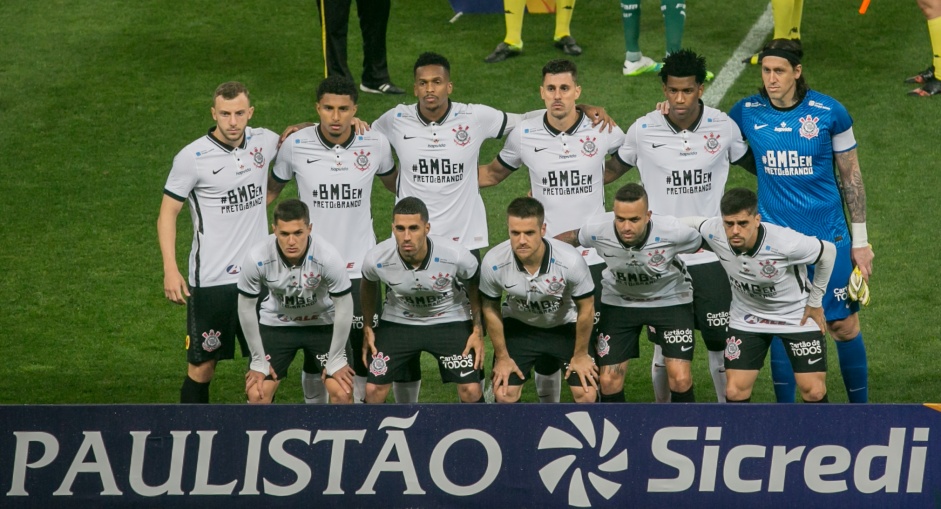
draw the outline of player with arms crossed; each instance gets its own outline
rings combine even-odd
[[[479,184],[482,189],[502,182],[524,164],[528,168],[532,196],[544,205],[547,236],[553,237],[561,233],[579,228],[590,218],[604,213],[604,188],[605,156],[614,153],[623,141],[623,131],[617,127],[599,131],[592,128],[590,117],[578,109],[575,104],[581,93],[575,62],[564,60],[551,60],[542,69],[541,96],[546,106],[546,112],[538,116],[527,116],[508,136],[503,149],[493,161],[480,169]],[[600,308],[601,286],[601,275],[605,263],[591,248],[579,247],[589,266],[595,286],[596,311]]]
[[[607,268],[603,273],[602,307],[595,347],[596,360],[600,366],[601,402],[625,402],[623,384],[629,359],[639,357],[639,335],[645,325],[657,333],[647,338],[656,341],[665,358],[671,402],[696,402],[690,366],[694,352],[694,335],[693,290],[684,264],[678,254],[698,252],[703,242],[698,234],[672,216],[652,216],[644,187],[630,182],[617,191],[612,212],[591,218],[581,229],[562,234],[559,238],[572,244],[592,247],[604,258]]]
[[[861,293],[868,297],[868,280],[872,271],[873,251],[867,240],[866,213],[866,198],[850,116],[842,105],[832,98],[808,88],[804,79],[801,59],[803,54],[798,43],[785,39],[774,39],[760,53],[763,87],[759,93],[739,101],[730,111],[730,116],[738,124],[760,164],[757,171],[760,214],[764,220],[834,243],[837,248],[837,259],[830,285],[824,298],[824,306],[829,332],[836,342],[841,371],[850,402],[861,403],[868,401],[868,365],[858,317],[859,304],[851,296]],[[793,385],[781,385],[793,380],[782,353],[783,346],[776,343],[772,348],[772,372],[779,401],[794,402]],[[847,225],[844,203],[849,212],[851,225]],[[864,292],[857,293],[861,285],[867,285]],[[809,277],[816,277],[812,266]],[[854,277],[854,264],[859,272]]]
[[[278,136],[269,130],[247,127],[254,111],[246,86],[237,82],[227,82],[218,86],[214,93],[211,112],[216,125],[204,136],[191,143],[176,155],[166,184],[157,222],[157,229],[164,270],[164,292],[169,301],[184,305],[188,296],[186,342],[188,369],[180,393],[180,403],[209,403],[209,387],[218,360],[233,358],[236,339],[240,342],[243,356],[249,355],[239,323],[237,284],[242,263],[251,247],[264,239],[267,231],[265,201],[269,165],[277,150]],[[176,222],[184,203],[188,201],[193,225],[193,240],[188,265],[188,282],[180,273],[176,258]]]
[[[459,243],[440,237],[427,235],[431,228],[427,209],[422,201],[412,196],[398,201],[393,210],[393,237],[380,243],[368,252],[364,260],[361,296],[364,316],[372,316],[380,282],[388,286],[379,326],[375,330],[370,323],[364,323],[364,341],[371,359],[366,390],[366,403],[381,403],[385,401],[394,374],[402,370],[424,350],[437,357],[442,380],[447,383],[458,383],[458,394],[461,402],[483,402],[479,371],[483,363],[482,329],[480,322],[480,303],[477,285],[479,264],[474,256]]]
[[[251,362],[246,377],[246,393],[250,403],[271,403],[280,382],[276,377],[284,377],[298,350],[304,350],[306,358],[317,360],[312,376],[320,377],[320,370],[326,371],[326,387],[333,403],[352,403],[353,370],[347,363],[346,347],[353,317],[353,300],[344,260],[334,247],[318,235],[312,235],[308,206],[296,198],[280,202],[274,211],[273,234],[251,250],[245,261],[238,285],[238,304],[240,321],[251,352]],[[256,305],[263,286],[270,291],[262,302],[260,312],[256,313]]]
[[[356,134],[352,126],[356,114],[358,94],[354,83],[346,77],[334,75],[325,79],[318,85],[316,108],[321,122],[302,129],[289,136],[282,145],[268,184],[268,203],[272,202],[292,178],[296,178],[300,199],[310,208],[312,223],[317,225],[317,232],[340,252],[353,289],[354,318],[349,340],[354,353],[352,362],[356,375],[354,379],[354,401],[363,402],[368,368],[362,361],[363,325],[366,320],[373,321],[373,317],[364,317],[361,312],[359,293],[363,257],[367,251],[376,245],[371,209],[371,196],[373,180],[378,177],[386,188],[394,193],[397,174],[388,140],[380,133],[373,131]],[[305,356],[305,368],[301,376],[307,402],[325,402],[325,395],[316,360]]]
[[[708,219],[685,218],[697,225],[702,237],[716,254],[726,270],[733,292],[725,358],[728,382],[727,401],[731,403],[749,402],[753,386],[774,337],[779,337],[785,343],[801,396],[804,402],[828,402],[826,384],[827,346],[824,334],[826,327],[821,303],[834,266],[836,248],[832,243],[807,236],[786,228],[763,222],[758,210],[758,198],[752,191],[741,188],[730,189],[723,197],[720,205],[722,216]],[[812,284],[807,281],[807,265],[816,264],[816,273]]]
[[[493,381],[495,399],[499,402],[516,402],[520,399],[522,385],[538,358],[547,358],[563,369],[576,403],[596,401],[598,369],[588,349],[594,318],[594,287],[589,270],[581,254],[559,240],[544,237],[546,230],[543,205],[533,198],[517,198],[507,207],[507,223],[510,238],[489,251],[483,260],[480,287],[485,323],[494,348]],[[504,290],[508,295],[502,307],[500,301]]]
[[[664,59],[660,75],[668,108],[666,112],[655,110],[637,119],[628,129],[622,145],[614,157],[621,165],[609,164],[605,176],[605,184],[613,181],[636,165],[649,198],[650,208],[655,213],[677,217],[696,216],[715,217],[719,215],[719,205],[728,177],[730,163],[754,169],[754,161],[737,125],[724,113],[702,104],[703,84],[706,79],[706,60],[690,50],[681,50],[671,54]],[[724,402],[726,381],[723,357],[731,296],[725,273],[715,255],[707,250],[692,254],[680,254],[679,258],[685,263],[693,284],[693,304],[696,322],[695,326],[701,333],[708,352],[708,364],[718,401]],[[670,401],[671,397],[662,349],[659,340],[652,338],[656,346],[651,363],[651,372],[656,400],[660,402]],[[648,329],[648,337],[658,334]]]

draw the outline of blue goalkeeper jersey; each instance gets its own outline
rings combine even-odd
[[[757,94],[739,101],[728,114],[740,127],[756,158],[759,202],[759,211],[763,220],[832,242],[838,246],[850,243],[850,237],[834,161],[834,137],[852,129],[852,120],[844,107],[832,97],[810,90],[799,104],[787,110],[776,109],[769,100]],[[856,147],[851,131],[848,136],[842,136],[837,151],[848,151]]]

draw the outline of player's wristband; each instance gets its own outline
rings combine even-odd
[[[852,248],[864,248],[869,245],[867,231],[866,223],[851,223]]]

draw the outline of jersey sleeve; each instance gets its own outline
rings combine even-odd
[[[674,222],[677,235],[676,243],[678,252],[683,253],[694,253],[703,247],[703,239],[701,234],[695,229],[674,218],[670,218]]]
[[[237,286],[239,293],[251,298],[255,298],[259,296],[261,292],[262,281],[264,280],[262,257],[257,256],[256,249],[251,249],[242,265],[243,268],[239,276]]]
[[[622,143],[615,155],[621,163],[633,167],[637,165],[637,122],[636,122],[629,127],[627,132],[623,137]]]
[[[747,152],[749,147],[746,142],[738,123],[728,118],[729,132],[729,138],[730,140],[728,148],[729,161],[734,162],[739,161]]]
[[[294,179],[293,156],[294,146],[297,139],[298,133],[294,133],[288,137],[282,145],[278,153],[272,173],[273,177],[280,182],[284,183]]]
[[[569,280],[572,284],[572,297],[576,300],[589,297],[593,297],[594,293],[594,285],[589,268],[583,257],[579,255],[576,257],[569,275]]]
[[[394,117],[396,108],[394,108],[389,110],[373,122],[371,128],[377,131],[388,139],[391,138],[394,130],[393,125]]]
[[[458,245],[460,247],[457,249],[458,255],[456,276],[461,279],[467,280],[472,278],[477,275],[479,268],[479,264],[473,254],[469,250]]]
[[[578,236],[577,240],[581,246],[592,248],[596,248],[595,242],[598,230],[598,224],[605,221],[606,215],[601,215],[590,219],[587,223],[578,230]]]
[[[372,282],[378,282],[380,279],[376,265],[377,263],[375,254],[375,248],[366,253],[363,261],[361,273],[362,273],[362,277]]]
[[[183,202],[196,185],[197,179],[197,175],[195,159],[190,152],[185,150],[180,152],[174,157],[173,164],[164,189],[164,194],[181,202]]]
[[[474,105],[475,111],[475,115],[486,138],[502,138],[507,131],[508,119],[507,114],[488,106],[479,105]]]
[[[850,129],[853,125],[853,121],[845,107],[840,103],[834,100],[831,111],[831,122],[830,131],[832,136],[842,133]]]
[[[744,102],[745,104],[746,99],[742,99],[735,104],[731,109],[728,114],[733,121],[739,129],[743,139],[748,139],[741,127],[743,124]]]
[[[390,175],[395,169],[395,163],[392,154],[391,144],[386,136],[381,133],[377,133],[379,140],[381,153],[379,167],[377,171],[377,175],[382,176]]]
[[[498,155],[497,159],[503,166],[512,171],[514,171],[522,165],[521,152],[522,129],[518,126],[508,135],[503,148]]]
[[[352,286],[346,270],[345,263],[343,259],[335,247],[321,240],[321,245],[323,254],[323,263],[322,274],[326,280],[329,294],[333,297],[338,297],[346,294],[352,291]]]
[[[606,140],[607,146],[605,152],[609,155],[616,154],[624,143],[625,133],[619,126],[615,126],[613,130],[609,133],[607,133]]]
[[[857,145],[852,127],[840,133],[836,134],[831,137],[832,149],[835,153],[839,153],[846,152],[855,148]]]
[[[823,244],[819,239],[799,233],[790,229],[786,229],[788,234],[787,243],[790,248],[788,252],[789,262],[793,265],[805,264],[807,265],[816,263],[823,251]]]
[[[485,256],[481,265],[479,288],[479,292],[482,297],[492,300],[499,300],[502,295],[502,289],[497,278],[498,269],[492,258]]]

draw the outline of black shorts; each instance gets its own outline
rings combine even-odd
[[[528,325],[518,320],[512,319],[504,319],[504,337],[509,356],[515,361],[520,370],[528,378],[533,367],[539,361],[544,365],[554,367],[553,372],[559,370],[566,371],[574,352],[576,329],[576,324],[572,323],[552,328],[541,328]],[[577,373],[573,371],[567,380],[569,386],[581,386],[581,382]],[[510,373],[508,384],[517,387],[525,382],[514,373]]]
[[[727,274],[719,262],[715,261],[710,263],[688,266],[687,270],[693,281],[693,302],[695,317],[695,328],[700,331],[705,344],[709,351],[723,351],[726,345],[727,331],[732,294]]]
[[[267,359],[280,380],[287,377],[289,367],[299,350],[303,350],[305,357],[303,371],[314,374],[320,374],[326,365],[332,339],[333,325],[320,325],[299,327],[291,326],[276,326],[258,325]]]
[[[644,325],[648,326],[648,339],[661,346],[665,357],[675,359],[692,360],[694,352],[693,324],[694,320],[692,304],[650,308],[624,307],[602,304],[602,321],[593,342],[593,351],[599,365],[615,365],[639,356],[639,336]]]
[[[437,360],[442,381],[446,383],[480,383],[480,371],[474,369],[474,353],[470,352],[466,357],[461,355],[466,347],[467,341],[473,329],[472,321],[452,322],[430,325],[410,325],[380,320],[380,325],[375,330],[375,345],[378,353],[373,356],[369,366],[368,383],[383,385],[396,381],[402,381],[400,373],[409,369],[409,365],[424,351],[433,355]]]
[[[773,337],[779,337],[783,342],[792,366],[795,373],[814,373],[827,371],[827,346],[824,335],[818,331],[787,333],[760,333],[740,330],[729,328],[725,353],[725,369],[760,370],[763,365]]]
[[[187,305],[187,335],[186,339],[187,361],[191,364],[198,365],[211,360],[222,360],[234,358],[234,348],[237,340],[243,357],[249,357],[250,353],[243,335],[238,316],[238,295],[237,284],[210,287],[192,287]]]

